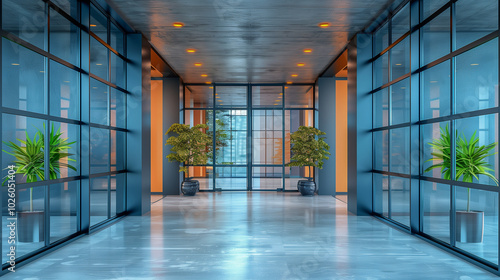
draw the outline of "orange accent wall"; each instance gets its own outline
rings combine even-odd
[[[335,149],[336,157],[336,192],[347,192],[347,182],[348,148],[348,124],[347,120],[348,114],[347,89],[347,80],[340,80],[336,82],[336,145]]]
[[[163,128],[163,81],[159,80],[152,80],[151,83],[151,192],[163,192],[163,146],[164,148],[163,137],[164,133]]]

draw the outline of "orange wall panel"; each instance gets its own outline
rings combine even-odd
[[[336,82],[336,145],[335,149],[336,157],[336,192],[347,192],[347,182],[348,146],[348,125],[347,118],[348,114],[347,89],[347,80],[340,80]]]
[[[163,137],[164,133],[163,128],[163,81],[159,80],[152,80],[151,83],[151,192],[163,192],[163,146],[164,148]]]

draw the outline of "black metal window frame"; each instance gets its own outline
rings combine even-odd
[[[127,49],[125,37],[127,33],[115,19],[94,0],[77,0],[77,18],[73,18],[65,11],[57,6],[57,1],[44,0],[44,11],[46,51],[18,37],[14,34],[3,29],[2,22],[2,14],[3,6],[0,0],[0,33],[1,37],[42,56],[44,60],[45,69],[44,82],[44,90],[47,94],[46,98],[45,113],[39,113],[4,107],[0,97],[0,120],[4,114],[37,119],[47,123],[55,122],[78,126],[79,154],[79,166],[78,175],[55,179],[15,185],[17,190],[40,187],[45,187],[44,200],[44,208],[46,212],[50,212],[50,185],[71,182],[78,182],[77,195],[77,228],[75,232],[54,242],[50,242],[50,215],[45,215],[44,246],[20,257],[16,258],[16,265],[22,265],[62,246],[113,222],[126,214],[126,179],[124,183],[123,211],[111,216],[109,198],[111,176],[126,174],[126,153],[122,159],[124,168],[103,173],[90,174],[90,153],[82,153],[83,135],[89,132],[91,128],[107,129],[109,136],[112,131],[128,133],[128,128],[124,127],[97,124],[84,121],[84,114],[90,114],[90,101],[89,84],[91,78],[105,84],[109,89],[113,88],[126,95],[130,93],[124,88],[120,87],[113,83],[83,69],[85,59],[89,60],[89,47],[83,48],[83,44],[88,43],[91,37],[97,40],[110,51],[127,63],[129,62],[126,56]],[[80,97],[79,102],[80,109],[78,120],[54,116],[50,114],[50,89],[48,85],[50,74],[49,64],[51,60],[79,73],[78,81]],[[79,58],[80,66],[75,65],[55,55],[50,52],[50,12],[55,12],[77,27],[77,35],[79,39]],[[90,216],[82,217],[83,213],[90,213],[90,194],[83,193],[85,188],[89,191],[88,183],[92,178],[108,176],[108,202],[107,219],[90,227],[89,225]],[[114,24],[123,34],[123,53],[119,53],[90,30],[83,22],[89,22],[91,4],[106,17],[108,26],[108,42],[110,37],[110,25]],[[8,273],[9,264],[2,262],[2,269],[0,276]],[[110,118],[111,94],[108,89],[108,118]],[[108,56],[108,77],[111,70],[111,55]],[[123,106],[125,117],[127,108],[126,97]],[[49,135],[49,125],[46,124],[44,134]],[[126,81],[126,68],[123,64],[123,77]],[[49,178],[48,173],[50,168],[45,168],[45,178]],[[45,151],[49,150],[49,142],[45,141]],[[45,166],[49,164],[47,152],[45,158]],[[83,182],[87,182],[87,188],[82,187]],[[0,53],[4,44],[0,41]],[[107,165],[111,167],[111,155]],[[2,140],[3,132],[0,128],[0,137]],[[109,152],[111,152],[111,141],[109,141]],[[90,138],[86,135],[86,140],[90,143]],[[126,136],[123,143],[126,148]],[[87,174],[82,174],[82,170],[86,170]],[[0,239],[0,245],[6,241]],[[88,37],[84,39],[86,33]],[[0,229],[1,233],[5,229]]]
[[[379,53],[375,53],[375,42],[373,42],[373,49],[372,68],[374,61],[389,51],[406,38],[414,39],[418,37],[418,42],[410,42],[410,61],[418,57],[418,69],[413,70],[396,79],[391,81],[391,70],[390,55],[387,69],[389,82],[372,90],[371,94],[376,94],[396,83],[408,78],[410,82],[410,122],[395,125],[391,125],[391,114],[389,110],[389,122],[387,126],[374,127],[372,122],[372,132],[387,131],[388,135],[388,171],[375,169],[375,156],[372,163],[372,175],[379,174],[388,176],[388,217],[383,216],[372,209],[372,215],[423,239],[500,276],[500,245],[498,249],[498,259],[496,264],[455,246],[455,217],[456,203],[455,196],[457,187],[462,187],[493,192],[500,196],[500,189],[496,186],[477,183],[470,183],[454,180],[447,180],[422,175],[422,166],[420,151],[418,159],[418,170],[413,170],[411,166],[412,162],[411,157],[407,159],[410,165],[410,174],[403,174],[390,171],[391,149],[391,131],[398,128],[408,127],[411,140],[413,136],[419,138],[418,145],[407,143],[410,147],[410,154],[416,148],[421,151],[422,140],[421,129],[423,125],[448,121],[450,125],[450,131],[454,131],[454,121],[467,118],[495,114],[500,117],[500,103],[491,108],[462,113],[456,113],[454,104],[455,94],[455,58],[461,54],[500,37],[500,33],[498,29],[458,49],[454,44],[456,31],[455,24],[456,20],[455,5],[460,0],[451,0],[425,18],[423,16],[423,0],[407,0],[402,3],[392,12],[388,13],[387,19],[382,22],[376,29],[371,32],[372,36],[386,24],[390,25],[388,33],[389,46]],[[420,182],[432,182],[450,186],[450,244],[423,232],[423,209]],[[421,104],[421,73],[445,61],[450,61],[450,114],[446,116],[428,119],[422,119]],[[447,10],[450,14],[450,53],[424,65],[421,58],[421,50],[423,42],[421,28]],[[390,215],[391,211],[391,177],[404,178],[410,180],[410,204],[418,207],[408,206],[410,221],[410,226],[404,225],[392,219]],[[393,42],[391,35],[391,19],[408,4],[410,8],[410,30]],[[452,142],[452,159],[456,156],[454,151],[455,135],[451,132]],[[389,90],[388,104],[391,111],[391,94]],[[418,13],[413,12],[413,5],[418,5]],[[500,232],[500,216],[496,230]],[[456,171],[452,164],[452,179]],[[372,150],[375,151],[374,140],[372,140]],[[374,98],[372,98],[372,108],[374,108]],[[376,198],[374,194],[373,203],[374,207]],[[418,213],[414,213],[413,209],[418,209]],[[500,82],[500,71],[497,70],[499,77]],[[499,128],[495,134],[500,134]],[[412,26],[412,22],[418,22]],[[500,2],[498,6],[500,12]],[[500,234],[498,243],[500,244]],[[415,21],[415,17],[419,18]]]
[[[286,190],[286,180],[285,171],[286,167],[285,158],[285,130],[285,111],[309,111],[313,112],[312,117],[312,125],[316,125],[315,119],[317,110],[316,103],[316,88],[314,83],[295,83],[291,84],[285,83],[213,83],[209,84],[199,83],[184,83],[184,92],[186,92],[186,87],[193,86],[204,86],[213,87],[212,97],[213,107],[204,107],[194,108],[186,107],[186,94],[184,94],[182,102],[181,115],[185,117],[185,112],[198,110],[207,111],[211,111],[214,116],[216,111],[221,110],[247,110],[247,164],[243,165],[224,165],[216,164],[214,152],[212,162],[215,164],[206,166],[212,166],[214,170],[212,181],[213,187],[211,190],[200,190],[205,192],[224,191],[271,191],[296,192],[296,190]],[[282,111],[282,143],[282,152],[283,164],[253,164],[253,111],[260,111],[277,110]],[[216,182],[215,169],[221,167],[247,167],[247,189],[233,189],[227,190],[220,188],[216,188]],[[272,189],[253,189],[253,167],[282,167],[282,188]],[[216,101],[216,95],[217,86],[222,87],[238,86],[247,87],[247,100],[245,106],[217,106]],[[268,86],[282,87],[283,97],[281,106],[263,106],[254,107],[252,101],[252,87],[266,87]],[[312,108],[298,108],[286,107],[286,90],[290,87],[296,86],[312,86]],[[215,128],[215,117],[213,119],[213,125]],[[215,140],[214,143],[214,151],[215,149]]]

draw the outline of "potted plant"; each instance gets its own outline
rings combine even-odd
[[[474,132],[469,141],[462,133],[461,137],[456,131],[456,173],[455,180],[462,178],[462,182],[473,182],[473,178],[478,179],[480,175],[487,176],[493,180],[498,187],[498,180],[490,172],[495,171],[490,168],[486,158],[495,154],[490,152],[496,147],[497,143],[492,143],[488,145],[478,145],[479,139]],[[469,188],[467,188],[467,205],[465,210],[456,211],[456,242],[480,243],[483,239],[484,225],[484,212],[480,211],[472,211],[470,205],[471,193]],[[443,129],[441,127],[440,138],[433,140],[429,145],[435,150],[431,154],[433,157],[425,162],[434,161],[441,161],[431,166],[424,171],[427,172],[440,167],[444,179],[451,180],[451,140],[448,125]]]
[[[21,144],[19,145],[11,141],[3,142],[12,150],[10,151],[2,151],[16,158],[13,164],[15,164],[16,174],[22,174],[27,183],[45,180],[45,165],[44,161],[45,147],[45,137],[42,131],[38,130],[31,139],[26,131],[26,140],[17,139]],[[44,210],[35,210],[33,204],[33,187],[28,190],[30,195],[29,206],[29,211],[17,211],[19,233],[18,231],[18,242],[40,242],[44,240]],[[75,159],[70,158],[73,154],[67,152],[75,142],[68,142],[68,138],[61,138],[62,134],[59,129],[55,132],[52,124],[49,137],[49,179],[57,179],[60,173],[62,167],[69,168],[76,171],[76,167],[68,163],[61,162],[61,159],[67,159],[68,162],[75,162]]]
[[[291,151],[292,154],[291,161],[287,166],[294,166],[301,167],[308,166],[309,170],[309,175],[308,180],[299,180],[298,185],[298,190],[305,196],[311,196],[316,192],[317,188],[312,176],[312,168],[315,167],[322,169],[323,165],[323,161],[329,159],[328,155],[331,155],[329,151],[330,147],[324,140],[327,137],[319,137],[321,136],[327,134],[313,127],[300,126],[297,131],[290,135]]]
[[[194,196],[199,188],[199,182],[192,179],[189,175],[189,166],[196,165],[206,165],[208,158],[208,150],[212,143],[212,138],[203,132],[209,127],[205,124],[199,124],[192,127],[188,125],[175,123],[169,128],[166,134],[173,133],[177,134],[177,136],[172,136],[167,139],[166,144],[172,146],[170,155],[166,155],[169,162],[176,161],[185,164],[179,167],[179,172],[186,172],[181,186],[181,190],[184,195],[190,196]]]

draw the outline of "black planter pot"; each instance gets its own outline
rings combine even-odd
[[[181,190],[184,195],[189,196],[194,196],[199,189],[199,182],[196,180],[187,180],[181,183]]]
[[[456,241],[466,243],[480,243],[483,241],[484,223],[484,212],[470,211],[456,211]]]
[[[316,185],[314,181],[308,180],[299,180],[298,184],[298,188],[300,192],[303,196],[312,196],[315,194],[316,190]]]
[[[44,242],[44,211],[28,211],[26,212],[17,212],[17,238],[19,242]]]

